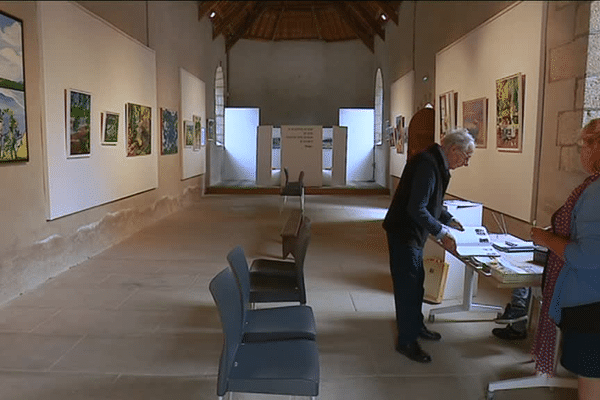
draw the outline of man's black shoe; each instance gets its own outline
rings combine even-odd
[[[397,345],[395,350],[406,356],[410,359],[417,362],[426,363],[431,362],[431,357],[427,352],[423,351],[417,340],[412,343],[407,345]]]
[[[433,341],[437,341],[441,340],[441,334],[437,332],[433,331],[430,330],[425,327],[423,327],[419,333],[419,337],[423,339]]]
[[[514,307],[509,303],[508,303],[503,314],[495,319],[494,321],[499,324],[509,324],[525,320],[527,319],[527,310],[522,307]]]
[[[508,327],[502,328],[495,328],[492,330],[492,334],[497,337],[504,340],[522,340],[527,338],[527,331],[518,331],[514,329],[511,325],[506,326]]]

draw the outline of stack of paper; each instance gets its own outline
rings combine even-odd
[[[494,265],[491,265],[492,275],[498,280],[503,283],[517,283],[527,281],[537,277],[540,277],[543,272],[543,267],[528,263],[519,262],[515,260],[510,260],[505,256],[498,259],[498,263]]]
[[[458,254],[462,256],[487,256],[489,257],[500,256],[497,250],[494,249],[486,228],[482,226],[466,226],[464,231],[459,231],[450,227],[451,233],[454,237],[456,241]]]
[[[490,234],[493,246],[500,251],[505,252],[530,252],[534,250],[534,245],[532,241],[525,241],[512,235],[508,234]]]

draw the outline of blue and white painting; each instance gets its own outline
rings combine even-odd
[[[162,109],[162,122],[161,126],[162,136],[162,147],[161,154],[165,155],[168,154],[174,154],[178,153],[178,112],[166,109]]]
[[[0,162],[26,161],[29,159],[27,137],[25,101],[25,89],[23,59],[22,21],[0,12]]]

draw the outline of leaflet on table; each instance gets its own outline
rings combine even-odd
[[[521,262],[507,259],[504,254],[503,257],[498,259],[498,263],[491,266],[492,271],[492,275],[496,276],[498,279],[505,283],[518,282],[528,279],[535,276],[541,276],[544,268],[527,262]]]
[[[530,252],[534,250],[534,245],[532,241],[525,241],[519,238],[509,234],[489,234],[492,241],[492,246],[497,249],[503,252]]]
[[[500,256],[500,253],[492,247],[490,238],[486,228],[482,226],[466,226],[464,231],[460,231],[449,227],[450,232],[454,237],[456,241],[458,254],[462,256]]]

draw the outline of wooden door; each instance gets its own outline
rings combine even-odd
[[[423,108],[414,115],[411,120],[408,127],[408,142],[407,159],[409,159],[415,154],[426,148],[435,142],[435,137],[434,133],[435,125],[435,113],[433,108]]]

